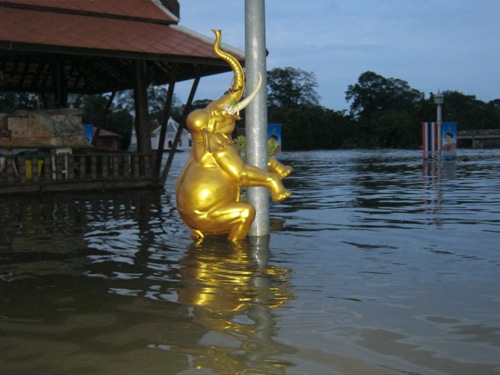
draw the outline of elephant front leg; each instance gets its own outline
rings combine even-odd
[[[278,174],[265,171],[259,168],[244,162],[235,147],[226,147],[220,149],[218,152],[213,154],[218,165],[229,177],[231,181],[240,187],[247,186],[249,187],[256,186],[266,187],[270,190],[273,201],[280,202],[289,197],[292,193],[284,187]],[[273,165],[277,165],[275,162]]]
[[[279,162],[274,156],[270,156],[268,159],[268,168],[270,172],[275,173],[282,179],[288,176],[292,171],[292,167],[288,166],[285,165]]]
[[[261,186],[266,187],[270,190],[272,199],[275,202],[280,202],[287,198],[291,196],[292,192],[285,188],[281,181],[280,177],[275,173],[268,172],[254,166],[246,164],[243,170],[241,181],[241,186]]]

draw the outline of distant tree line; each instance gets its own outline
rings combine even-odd
[[[282,123],[283,150],[300,150],[354,148],[419,148],[421,143],[421,121],[435,121],[436,111],[433,92],[426,98],[422,92],[410,87],[406,81],[394,78],[387,78],[370,71],[362,73],[357,82],[348,86],[345,99],[350,105],[350,110],[337,111],[319,105],[320,98],[316,90],[318,86],[314,73],[291,67],[270,69],[267,76],[268,94],[268,123]],[[124,148],[128,147],[133,125],[133,93],[129,91],[116,94],[108,113],[104,110],[111,94],[97,95],[82,95],[77,97],[74,106],[85,109],[84,121],[122,135],[125,139]],[[458,121],[460,131],[487,128],[500,128],[500,98],[487,103],[476,99],[474,95],[466,95],[457,91],[444,91],[443,121]],[[0,112],[9,113],[17,109],[37,109],[37,95],[30,93],[0,93]],[[163,107],[166,96],[166,87],[150,87],[148,94],[149,110],[152,128],[163,121]],[[185,106],[175,98],[170,116],[179,121]],[[213,98],[194,101],[192,109],[205,107]],[[237,124],[244,128],[244,119]]]
[[[427,99],[422,92],[410,87],[408,83],[400,79],[387,78],[370,71],[361,74],[357,83],[347,86],[346,99],[350,106],[350,111],[336,111],[318,105],[319,97],[315,90],[317,84],[313,73],[307,73],[295,68],[277,68],[268,72],[268,109],[269,123],[283,123],[284,149],[295,150],[350,148],[419,148],[421,143],[421,123],[425,121],[436,121],[436,106],[433,92]],[[456,91],[444,91],[443,121],[458,121],[460,130],[467,130],[487,128],[500,128],[500,98],[486,103],[477,99],[472,95],[466,95]]]

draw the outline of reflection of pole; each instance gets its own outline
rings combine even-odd
[[[248,89],[250,93],[256,87],[260,74],[262,78],[262,87],[258,94],[246,109],[246,128],[247,162],[267,171],[267,95],[266,64],[265,17],[265,0],[245,0],[245,64]],[[263,236],[269,234],[270,229],[269,218],[269,197],[267,189],[262,187],[249,187],[248,192],[248,201],[256,208],[257,214],[249,233],[250,236]]]
[[[254,322],[252,331],[247,334],[248,340],[253,345],[252,350],[249,350],[244,353],[245,362],[257,373],[286,373],[278,370],[271,358],[282,353],[295,353],[295,349],[278,343],[274,340],[276,323],[269,304],[275,300],[276,296],[273,292],[274,289],[272,284],[270,275],[262,272],[254,272],[253,283],[257,292],[256,295],[249,307],[247,317]],[[257,237],[249,237],[249,242],[251,246],[251,254],[258,266],[259,270],[265,270],[269,268],[268,263],[270,256],[270,235]]]

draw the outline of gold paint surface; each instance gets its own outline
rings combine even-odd
[[[244,108],[239,102],[243,95],[245,74],[237,59],[219,49],[221,37],[220,31],[215,30],[216,38],[214,45],[215,53],[230,64],[234,73],[233,86],[220,98],[212,102],[203,109],[198,109],[190,113],[187,119],[187,128],[191,133],[193,142],[190,156],[177,182],[176,193],[178,211],[183,221],[192,231],[192,236],[199,239],[208,234],[218,234],[227,233],[229,241],[238,241],[245,238],[255,218],[255,208],[249,203],[240,200],[240,187],[259,186],[269,188],[273,201],[281,202],[292,194],[280,181],[292,171],[291,167],[283,165],[273,157],[269,158],[267,171],[246,163],[234,145],[231,135],[235,127],[235,121],[239,118],[238,111]],[[249,97],[255,96],[255,91]],[[236,112],[231,109],[236,108]]]

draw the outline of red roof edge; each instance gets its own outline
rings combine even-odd
[[[178,24],[180,18],[169,10],[164,4],[154,0],[142,0],[143,3],[150,3],[154,7],[159,9],[164,16],[160,17],[151,17],[151,11],[148,16],[142,16],[138,13],[132,14],[128,8],[124,13],[122,9],[115,9],[124,5],[129,6],[131,3],[124,2],[120,4],[121,0],[105,0],[99,4],[101,8],[97,9],[94,6],[95,1],[89,1],[39,0],[0,0],[0,7],[23,9],[27,10],[44,11],[52,13],[68,14],[88,16],[136,21],[152,23],[167,24],[167,25]]]

